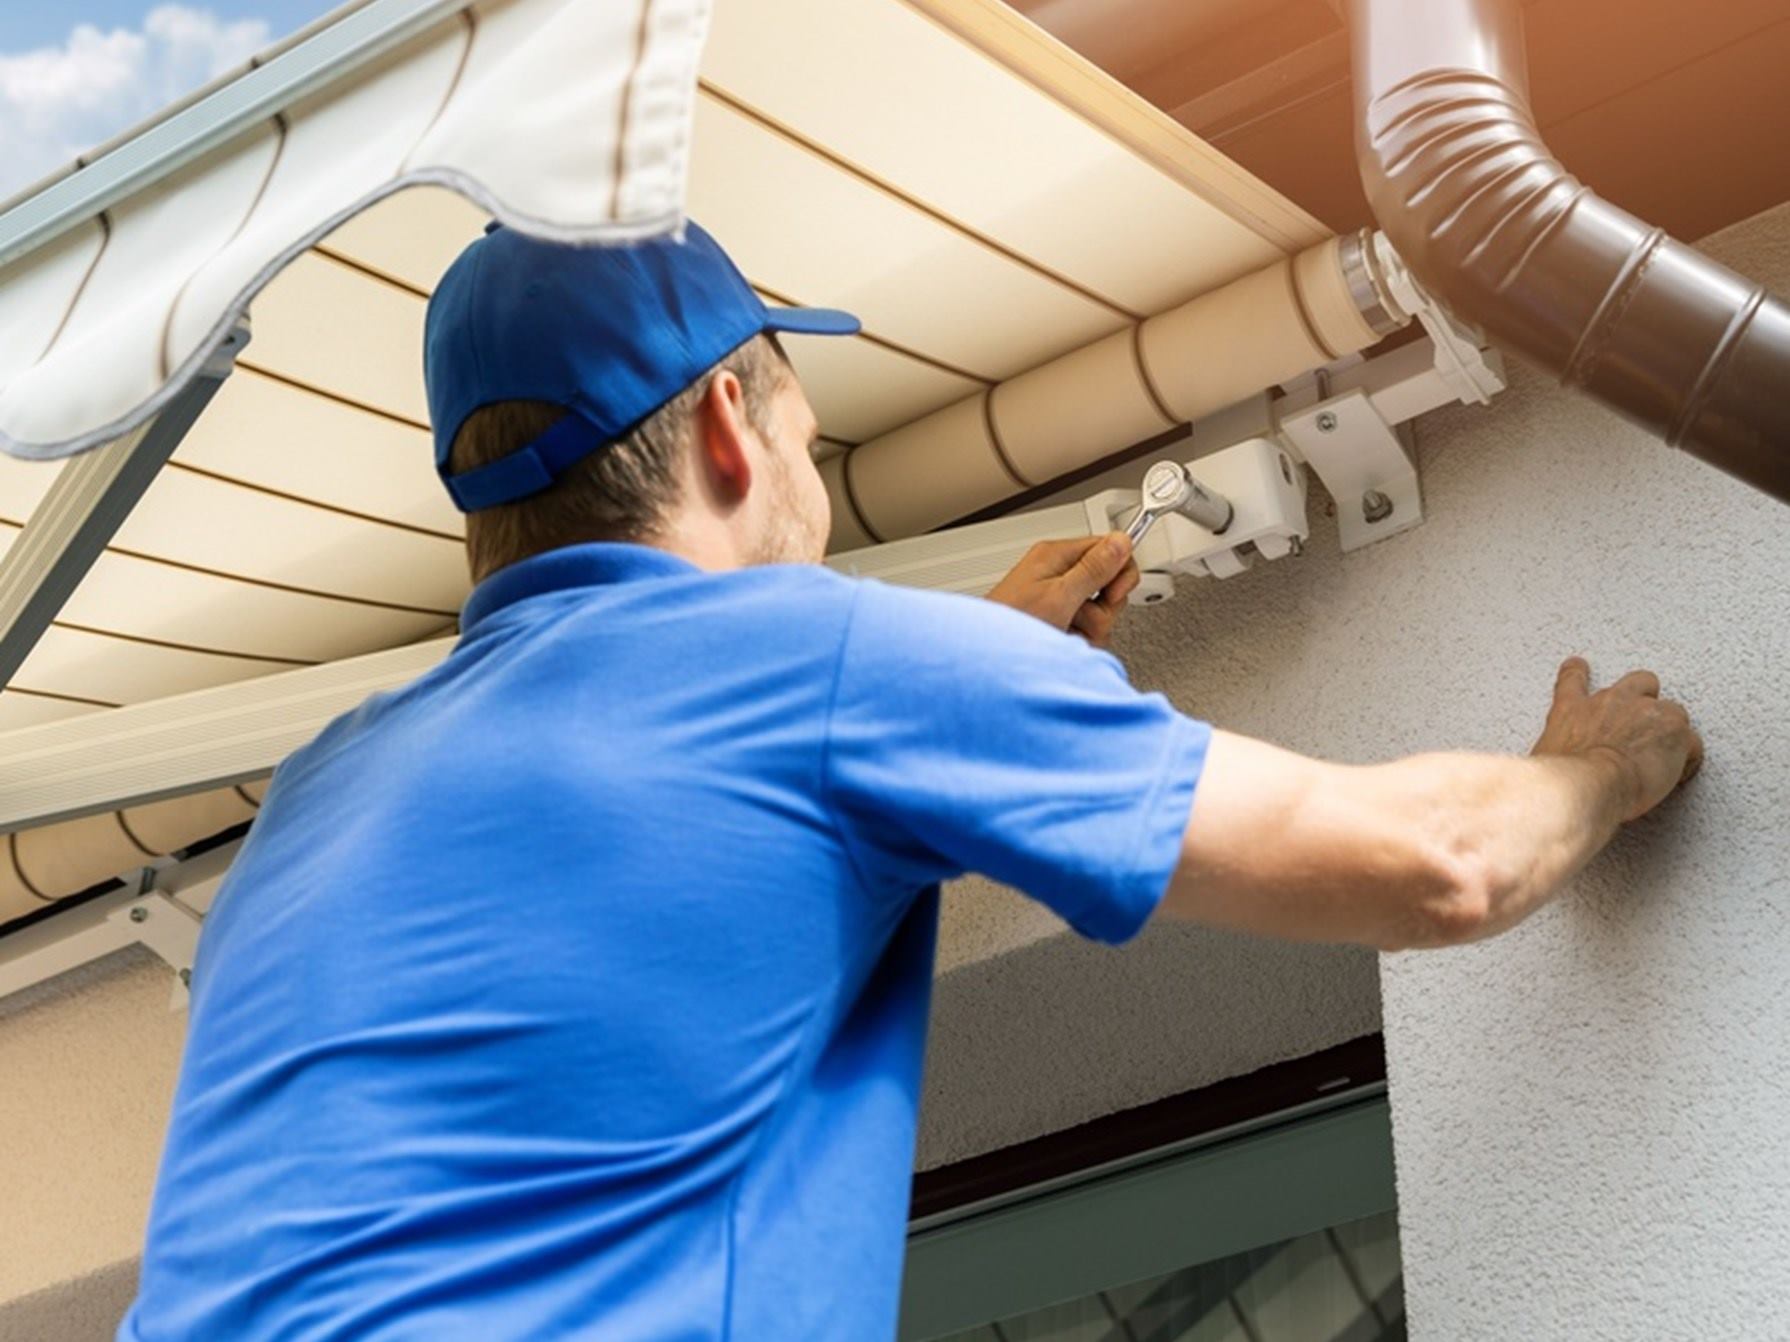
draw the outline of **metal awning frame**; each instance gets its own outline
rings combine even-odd
[[[29,189],[0,209],[0,266],[33,252],[332,83],[337,82],[473,3],[469,0],[368,0],[336,11],[152,120],[113,141],[63,175]],[[250,336],[245,318],[207,359],[196,375],[152,420],[105,445],[69,460],[0,564],[0,686],[8,683],[232,371]]]
[[[42,247],[132,195],[169,176],[248,129],[275,116],[324,87],[341,80],[444,19],[470,7],[474,0],[370,0],[356,8],[338,10],[252,62],[244,71],[225,76],[167,112],[101,148],[93,158],[7,202],[0,216],[0,266]]]
[[[378,652],[7,732],[0,739],[0,834],[266,777],[289,754],[308,742],[333,718],[358,706],[369,695],[407,684],[445,658],[456,640],[446,637]]]
[[[248,324],[241,321],[188,384],[151,421],[109,444],[66,461],[54,482],[32,512],[20,536],[0,560],[0,686],[7,685],[233,370],[237,356],[249,341]]]

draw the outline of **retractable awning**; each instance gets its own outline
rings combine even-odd
[[[449,13],[344,75],[327,72],[270,127],[268,112],[172,175],[147,175],[91,216],[0,268],[0,428],[39,448],[108,432],[159,393],[250,291],[251,339],[217,393],[123,519],[0,694],[0,727],[50,733],[63,720],[395,647],[450,631],[466,587],[460,524],[433,476],[421,379],[420,328],[427,297],[441,271],[494,208],[520,224],[597,237],[672,225],[686,186],[689,212],[720,239],[768,301],[847,307],[865,320],[861,337],[789,345],[832,455],[894,430],[1058,356],[1303,251],[1327,236],[1316,221],[996,0],[714,0],[712,17],[692,0],[509,0]],[[47,521],[39,505],[97,452],[60,465],[0,457],[0,548]],[[0,258],[19,219],[105,164],[109,155],[0,215]],[[374,0],[292,46],[292,56],[381,11]],[[157,310],[172,321],[151,339],[126,328]],[[55,370],[66,341],[88,353]],[[699,69],[688,65],[707,19]]]

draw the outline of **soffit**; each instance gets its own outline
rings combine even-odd
[[[1690,6],[1675,0],[1526,0],[1524,10],[1531,89],[1538,123],[1551,149],[1599,194],[1683,239],[1695,240],[1790,198],[1790,85],[1780,75],[1790,64],[1790,13],[1780,0],[1714,0]],[[1320,0],[1010,0],[1022,11],[1198,135],[1340,231],[1372,224],[1355,167],[1348,45],[1339,2]]]

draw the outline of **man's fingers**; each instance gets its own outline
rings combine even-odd
[[[1655,673],[1645,670],[1635,670],[1622,677],[1612,688],[1615,693],[1637,695],[1657,698],[1661,690],[1659,678]]]
[[[1134,559],[1129,559],[1118,575],[1104,586],[1098,599],[1100,605],[1110,611],[1118,610],[1141,581],[1141,574]]]
[[[1559,669],[1554,693],[1555,703],[1587,697],[1590,691],[1590,670],[1588,662],[1582,657],[1574,656],[1565,660]]]
[[[1085,637],[1094,647],[1105,647],[1113,627],[1115,618],[1112,612],[1095,602],[1083,603],[1072,620],[1069,628]]]
[[[1691,742],[1684,770],[1681,776],[1681,783],[1687,782],[1698,774],[1703,764],[1705,749],[1701,736],[1693,730],[1691,734]]]
[[[1129,541],[1123,533],[1111,533],[1088,544],[1078,560],[1063,576],[1063,583],[1078,604],[1091,599],[1117,577],[1130,561]]]
[[[1030,569],[1035,578],[1056,578],[1068,573],[1096,543],[1097,539],[1076,538],[1035,542],[1029,549],[1021,564],[1023,568]]]

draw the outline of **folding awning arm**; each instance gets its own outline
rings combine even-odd
[[[141,428],[101,448],[68,460],[0,563],[0,686],[9,682],[234,368],[235,360],[250,338],[246,320],[237,326],[199,372],[160,413]]]

